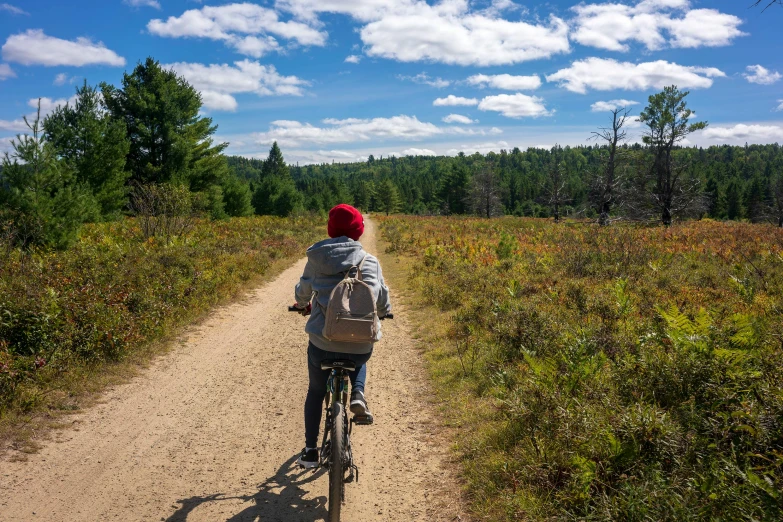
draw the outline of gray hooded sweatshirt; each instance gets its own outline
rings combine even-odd
[[[377,258],[365,252],[360,243],[345,236],[320,241],[307,249],[308,260],[295,291],[296,302],[300,306],[304,306],[312,300],[312,312],[305,329],[314,345],[323,350],[341,353],[366,354],[372,351],[373,343],[351,343],[330,341],[321,336],[325,322],[325,312],[332,290],[344,277],[346,272],[353,266],[358,266],[366,254],[367,257],[362,268],[362,279],[371,289],[376,300],[377,312],[380,318],[392,312],[388,289],[385,285],[380,265]],[[380,329],[376,341],[381,339]]]

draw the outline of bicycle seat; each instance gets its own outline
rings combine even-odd
[[[349,372],[355,370],[356,366],[355,362],[350,360],[345,360],[336,359],[332,360],[322,361],[321,365],[321,369],[324,370],[341,369]]]

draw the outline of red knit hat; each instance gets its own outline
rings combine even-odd
[[[333,238],[345,236],[357,241],[364,231],[364,221],[361,212],[352,206],[345,204],[340,204],[330,209],[327,228],[329,236]]]

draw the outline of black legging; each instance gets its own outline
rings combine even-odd
[[[337,359],[352,360],[356,365],[356,370],[350,372],[349,376],[353,390],[364,391],[367,371],[366,364],[373,352],[365,354],[354,354],[325,351],[309,342],[308,351],[308,362],[309,384],[305,405],[305,431],[306,447],[311,448],[317,447],[319,431],[322,416],[323,404],[326,393],[326,386],[330,371],[320,369],[321,362],[326,360]]]

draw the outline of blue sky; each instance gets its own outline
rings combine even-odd
[[[516,2],[509,0],[275,0],[247,3],[185,0],[100,0],[71,2],[0,0],[0,151],[8,150],[10,138],[22,129],[20,120],[41,97],[44,110],[66,102],[81,81],[120,83],[122,73],[150,55],[179,72],[203,93],[204,111],[219,125],[218,138],[230,142],[229,153],[264,157],[272,140],[278,140],[288,162],[354,161],[371,155],[443,154],[584,143],[594,128],[607,123],[607,109],[624,104],[638,114],[649,95],[672,83],[690,90],[689,105],[710,127],[689,139],[695,145],[783,142],[783,62],[780,51],[783,8],[751,9],[752,0],[644,0]]]

